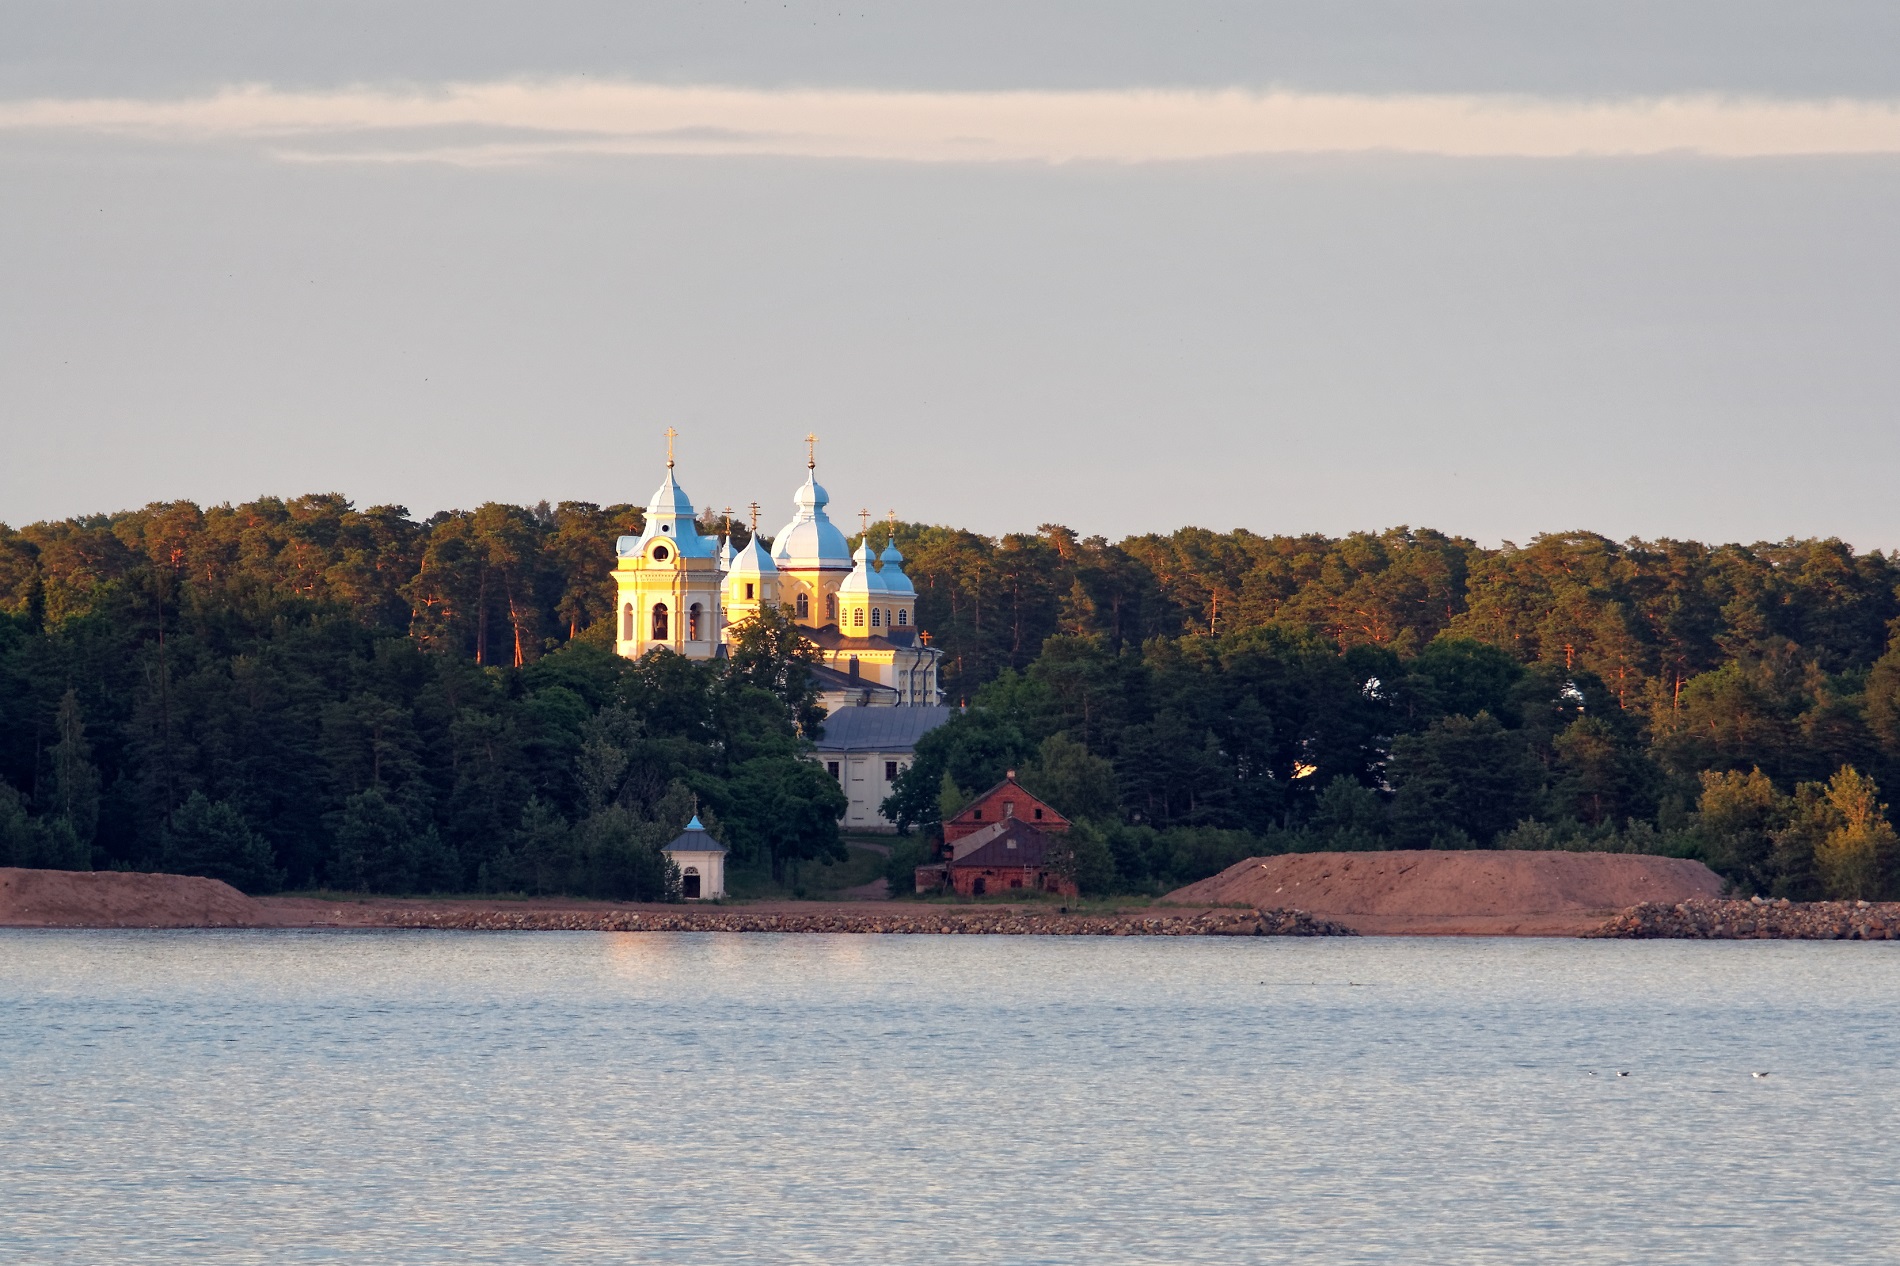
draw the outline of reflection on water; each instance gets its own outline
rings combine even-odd
[[[1900,1233],[1895,1123],[1900,947],[1878,944],[1204,940],[939,937],[271,932],[0,932],[0,1260],[32,1262],[1238,1262],[1891,1262]]]

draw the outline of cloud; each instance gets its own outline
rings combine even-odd
[[[242,142],[294,161],[427,161],[476,165],[544,160],[574,155],[764,155],[927,162],[1160,162],[1248,155],[1378,151],[1458,156],[1636,155],[1681,152],[1723,157],[1900,153],[1900,101],[1877,99],[1802,100],[1705,96],[1571,100],[1521,96],[1324,94],[1268,91],[910,92],[691,87],[571,78],[445,84],[429,88],[291,92],[250,84],[187,100],[41,99],[0,102],[0,132],[100,134],[182,143]]]

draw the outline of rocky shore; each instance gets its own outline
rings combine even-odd
[[[1589,936],[1616,939],[1764,939],[1885,940],[1900,939],[1900,903],[1838,902],[1795,903],[1788,900],[1693,900],[1674,904],[1647,903],[1634,906],[1609,920]]]
[[[703,907],[672,911],[512,911],[491,909],[405,912],[384,920],[381,926],[465,930],[672,932],[693,931],[815,933],[1127,936],[1352,936],[1352,930],[1299,910],[1223,910],[1192,913],[1087,915],[1052,912],[941,907],[903,910],[796,912],[757,912]]]

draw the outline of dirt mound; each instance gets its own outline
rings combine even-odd
[[[157,874],[0,868],[0,925],[52,927],[252,927],[270,922],[261,906],[224,882],[200,877]]]
[[[1645,902],[1673,903],[1721,895],[1722,880],[1700,862],[1644,855],[1509,850],[1487,851],[1417,851],[1314,853],[1250,858],[1212,877],[1168,894],[1163,901],[1196,905],[1248,904],[1259,908],[1290,907],[1333,918],[1361,931],[1520,932],[1563,934],[1590,929],[1592,919]]]

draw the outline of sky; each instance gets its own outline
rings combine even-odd
[[[679,480],[702,508],[761,502],[767,531],[789,514],[811,431],[838,519],[868,510],[999,534],[1054,522],[1113,538],[1186,526],[1302,534],[1428,526],[1495,544],[1568,530],[1717,541],[1836,535],[1862,548],[1900,548],[1900,310],[1900,5],[1849,2],[1365,0],[1354,3],[750,3],[12,0],[0,22],[0,522],[19,524],[181,498],[211,503],[325,490],[422,514],[491,500],[645,502],[661,477],[667,427],[678,429]]]

